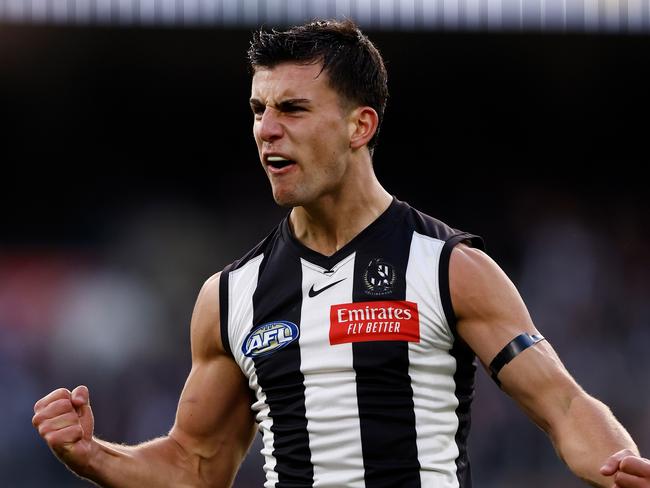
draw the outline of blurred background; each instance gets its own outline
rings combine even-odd
[[[0,0],[0,163],[2,167],[0,237],[0,487],[87,487],[57,462],[31,426],[33,402],[57,386],[89,385],[100,438],[132,444],[166,433],[172,425],[178,396],[190,367],[188,322],[202,282],[259,242],[286,212],[274,205],[254,147],[248,101],[250,83],[244,58],[252,30],[262,25],[280,27],[315,17],[349,17],[357,21],[381,50],[388,64],[391,95],[374,163],[380,179],[391,193],[453,226],[484,236],[490,254],[517,284],[537,324],[584,388],[609,405],[648,456],[650,452],[650,285],[648,165],[650,0],[87,0]],[[543,435],[480,370],[469,449],[477,488],[568,488],[582,486],[564,467]],[[257,488],[263,484],[258,439],[236,481],[236,488]]]

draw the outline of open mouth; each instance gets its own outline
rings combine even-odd
[[[266,159],[269,166],[275,169],[281,169],[296,163],[294,161],[278,156],[270,156]]]

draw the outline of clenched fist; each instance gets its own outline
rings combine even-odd
[[[91,454],[94,420],[89,401],[89,393],[87,387],[79,386],[71,392],[64,388],[57,389],[41,399],[34,406],[35,415],[32,420],[34,426],[58,458],[62,460],[68,467],[82,476],[88,466]]]
[[[650,488],[650,460],[642,458],[628,449],[624,449],[609,457],[601,469],[601,473],[606,476],[614,476],[615,484],[612,488]]]

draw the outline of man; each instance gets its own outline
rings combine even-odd
[[[650,461],[640,457],[632,439],[604,405],[587,395],[569,375],[549,344],[539,335],[515,287],[495,263],[480,250],[482,239],[453,229],[397,200],[384,190],[373,172],[372,155],[388,94],[385,69],[378,51],[351,22],[315,22],[283,32],[257,33],[248,52],[253,73],[251,107],[254,114],[254,137],[277,204],[293,209],[277,229],[247,255],[207,281],[199,294],[191,322],[192,368],[180,399],[175,424],[167,436],[133,447],[112,444],[93,437],[93,419],[87,387],[56,390],[36,403],[33,423],[57,456],[76,473],[107,487],[229,487],[258,427],[263,436],[267,487],[470,487],[471,481],[466,446],[473,389],[474,353],[492,372],[494,378],[549,435],[561,457],[576,475],[597,487],[650,488]]]

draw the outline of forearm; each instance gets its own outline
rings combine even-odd
[[[630,436],[616,419],[607,406],[582,391],[571,398],[567,406],[565,413],[548,432],[559,455],[575,474],[592,485],[598,487],[608,487],[612,486],[611,478],[607,478],[601,475],[599,470],[607,458],[619,450],[627,448],[638,454],[638,449]]]
[[[93,452],[89,466],[85,472],[79,474],[105,488],[140,488],[144,486],[159,487],[202,487],[199,474],[198,461],[193,459],[172,437],[166,436],[135,446],[127,446],[111,443],[95,438],[93,440]]]

